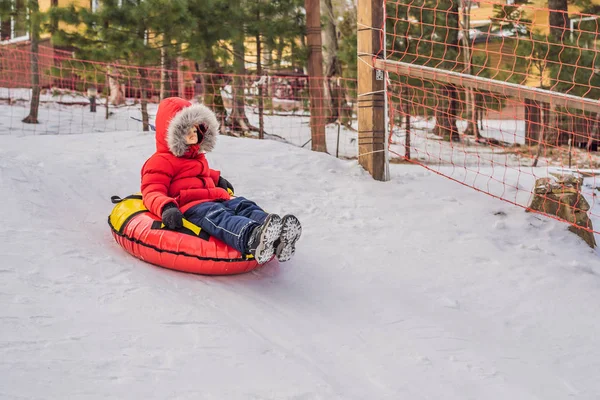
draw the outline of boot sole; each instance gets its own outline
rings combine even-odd
[[[282,228],[282,218],[276,215],[270,215],[266,222],[266,226],[260,236],[260,240],[254,255],[255,259],[259,264],[263,264],[269,261],[275,253],[274,242],[281,236]]]
[[[276,257],[281,262],[289,261],[295,253],[295,245],[302,233],[302,228],[298,219],[292,215],[285,215],[282,220],[282,230],[279,243],[275,251]]]

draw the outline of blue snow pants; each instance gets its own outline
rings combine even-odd
[[[263,210],[254,202],[243,197],[236,197],[230,200],[222,202],[209,202],[201,203],[192,207],[184,213],[184,217],[196,225],[200,227],[209,234],[222,241],[228,245],[243,253],[247,253],[247,243],[254,228],[261,225],[265,220],[268,214]]]

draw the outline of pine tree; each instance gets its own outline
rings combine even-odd
[[[299,60],[300,52],[294,51],[298,38],[303,35],[304,21],[301,5],[304,3],[300,0],[280,0],[276,1],[264,0],[246,0],[245,34],[245,38],[253,38],[264,47],[264,51],[259,52],[256,56],[257,72],[265,67],[269,70],[280,70],[282,66],[284,48],[289,47],[293,52],[288,60],[292,65]],[[252,126],[252,130],[262,131]],[[251,63],[255,60],[246,60]]]
[[[205,102],[212,105],[228,129],[239,132],[260,131],[260,129],[251,125],[245,113],[245,82],[243,78],[247,73],[245,65],[254,63],[254,59],[248,59],[245,44],[252,39],[260,38],[257,43],[265,44],[266,53],[276,52],[282,54],[284,46],[291,46],[300,35],[303,26],[299,4],[300,0],[280,0],[276,1],[258,0],[189,0],[189,7],[191,15],[199,15],[196,26],[189,39],[189,45],[185,55],[198,61],[198,67],[207,72],[212,72],[216,74],[210,77],[211,82],[205,82]],[[219,75],[226,72],[234,73],[232,88],[233,104],[232,113],[228,117],[218,90],[224,83]],[[281,56],[279,56],[274,64],[281,65]],[[273,67],[273,63],[268,59],[267,67]],[[232,65],[231,69],[221,67],[221,65]],[[300,23],[290,24],[291,18]],[[256,64],[261,63],[261,70],[264,65],[258,58]]]
[[[95,65],[93,71],[84,71],[83,73],[92,73],[100,84],[110,84],[113,88],[111,95],[113,102],[124,101],[119,99],[120,87],[118,80],[126,77],[133,86],[139,87],[141,100],[143,127],[145,131],[149,129],[147,107],[148,90],[153,88],[146,67],[159,65],[163,65],[168,73],[161,73],[161,97],[177,94],[175,70],[180,46],[187,38],[192,19],[189,14],[186,0],[101,0],[99,10],[79,9],[73,5],[53,10],[53,18],[62,21],[67,27],[56,31],[52,38],[56,45],[72,47],[79,58],[104,62],[110,65],[105,71],[98,71]],[[118,64],[135,65],[141,67],[137,69],[128,68],[120,73]],[[72,29],[73,26],[83,26],[83,30]],[[132,71],[136,74],[129,75]]]

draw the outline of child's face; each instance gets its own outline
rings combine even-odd
[[[186,142],[186,144],[191,145],[198,144],[198,136],[197,129],[194,125],[194,127],[190,128],[185,138]]]

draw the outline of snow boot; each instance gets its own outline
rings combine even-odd
[[[269,214],[262,225],[257,227],[252,232],[248,244],[248,252],[253,255],[255,259],[259,264],[263,264],[269,261],[272,257],[275,251],[274,243],[281,236],[282,228],[282,221],[281,217],[275,214]]]
[[[275,252],[277,259],[281,262],[285,262],[292,258],[295,252],[295,245],[302,233],[302,228],[299,220],[293,215],[285,215],[282,220],[282,229],[278,244],[277,242]]]

